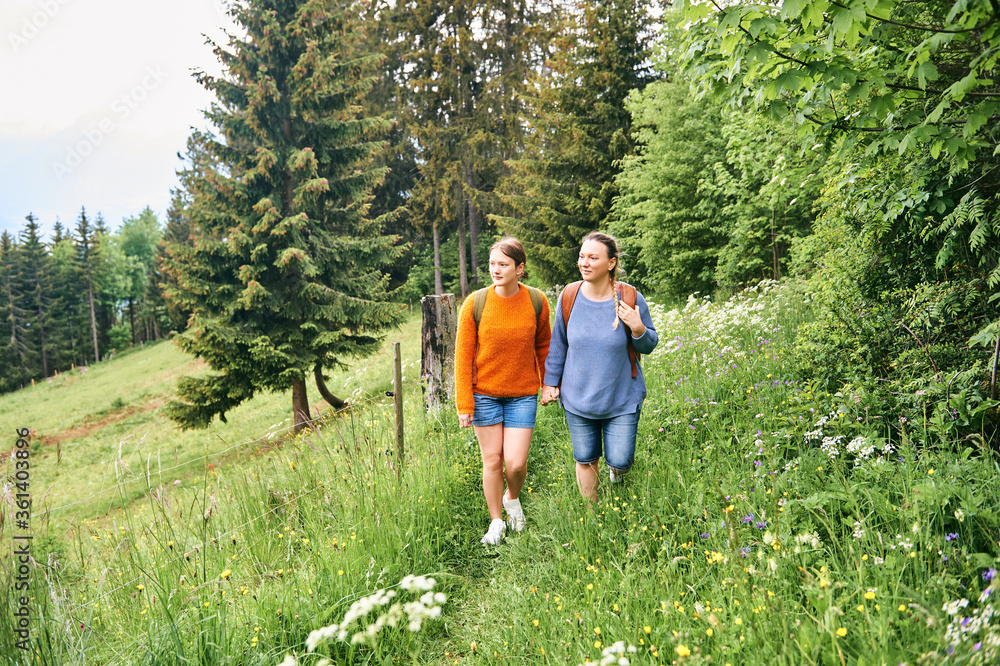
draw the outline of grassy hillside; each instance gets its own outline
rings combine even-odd
[[[149,488],[183,483],[202,473],[208,465],[215,466],[268,447],[286,435],[290,429],[291,394],[264,393],[227,414],[227,424],[217,420],[205,430],[182,431],[162,415],[160,408],[171,398],[179,377],[207,372],[207,366],[180,351],[171,341],[164,341],[87,368],[79,368],[29,388],[0,397],[0,410],[9,429],[26,427],[33,431],[31,475],[34,512],[47,511],[43,518],[58,527],[79,519],[105,515],[109,509],[146,495]],[[360,362],[355,369],[332,373],[328,385],[340,398],[362,398],[390,388],[392,380],[391,348],[387,345],[378,356]],[[408,368],[419,367],[419,322],[413,320],[391,338],[400,340]],[[329,408],[310,383],[313,416],[318,416]]]
[[[37,531],[32,632],[37,663],[132,663],[183,664],[459,663],[818,664],[995,663],[1000,641],[990,597],[1000,585],[1000,484],[994,454],[981,438],[948,439],[955,430],[942,424],[870,421],[850,394],[828,394],[795,373],[795,331],[809,315],[806,297],[791,287],[764,286],[720,304],[698,298],[675,310],[653,307],[661,346],[644,360],[649,389],[640,430],[636,464],[623,485],[602,485],[599,505],[591,507],[578,496],[566,424],[557,406],[540,409],[523,500],[529,528],[494,548],[478,544],[489,518],[481,494],[479,449],[470,430],[459,430],[450,409],[439,417],[423,415],[412,383],[406,410],[406,457],[401,468],[395,455],[392,407],[373,389],[389,374],[366,362],[363,377],[340,378],[369,388],[352,412],[323,420],[319,430],[228,452],[126,505],[110,511],[96,499],[66,510],[77,517]],[[264,396],[226,427],[261,428],[231,442],[263,435],[285,415]],[[9,594],[0,615],[0,642],[12,644],[15,601]],[[201,450],[231,446],[206,441],[232,432],[221,427],[199,434]],[[177,432],[147,433],[158,438],[161,459]],[[25,663],[25,653],[3,650],[7,663]],[[52,451],[45,450],[38,467],[52,464]]]

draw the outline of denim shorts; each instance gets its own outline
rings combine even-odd
[[[533,395],[518,397],[495,397],[474,393],[474,411],[472,425],[477,426],[489,426],[503,423],[504,427],[513,428],[535,428],[537,405],[537,396]]]
[[[608,466],[620,471],[630,470],[634,460],[637,432],[641,409],[634,413],[603,419],[591,419],[565,411],[573,446],[574,459],[580,464],[590,464],[600,459],[602,451]]]

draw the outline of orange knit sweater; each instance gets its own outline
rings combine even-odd
[[[541,384],[551,336],[549,301],[544,298],[542,311],[537,320],[528,290],[522,287],[515,296],[501,297],[496,295],[495,286],[488,287],[487,297],[477,332],[473,314],[473,297],[467,298],[460,312],[456,345],[455,380],[458,414],[474,414],[473,391],[494,397],[518,397],[536,394]],[[473,388],[472,379],[473,363],[476,367],[477,383]]]

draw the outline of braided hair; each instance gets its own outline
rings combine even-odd
[[[615,317],[612,326],[613,329],[617,329],[619,324],[618,309],[620,304],[618,290],[618,281],[624,276],[624,272],[621,267],[621,263],[617,241],[613,236],[597,231],[590,231],[581,241],[581,245],[592,240],[600,243],[605,246],[609,259],[615,259],[615,266],[609,272],[609,277],[611,284],[615,306]]]

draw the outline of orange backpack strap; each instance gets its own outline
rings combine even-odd
[[[576,296],[582,284],[582,281],[577,281],[567,285],[562,292],[561,301],[561,308],[564,327],[568,327],[568,323]]]
[[[635,287],[626,283],[618,282],[619,299],[630,307],[636,307],[637,297],[637,291]],[[631,329],[626,324],[625,328],[627,335],[627,345],[631,367],[632,377],[637,379],[637,365],[638,355],[633,346]]]

